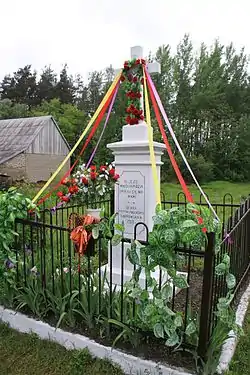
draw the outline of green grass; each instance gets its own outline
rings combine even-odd
[[[93,359],[87,350],[75,351],[77,350],[69,351],[59,345],[50,341],[40,340],[35,334],[22,334],[9,328],[5,324],[0,324],[0,374],[3,375],[91,375],[124,375],[120,368],[116,367],[106,360]]]
[[[203,192],[208,195],[211,203],[222,203],[222,200],[225,194],[231,194],[233,197],[235,203],[239,203],[242,197],[247,197],[250,193],[250,183],[232,183],[224,181],[215,181],[202,185]],[[162,190],[164,193],[167,200],[175,199],[178,193],[182,190],[180,185],[176,184],[164,183],[162,186]],[[200,199],[200,193],[198,189],[195,185],[189,185],[188,187],[195,199],[198,203]],[[227,198],[226,202],[231,202]]]
[[[249,307],[244,326],[244,330],[245,334],[240,340],[237,346],[236,352],[231,363],[230,367],[230,371],[227,372],[227,375],[249,375],[250,373],[250,305]]]

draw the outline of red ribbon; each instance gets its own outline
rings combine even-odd
[[[186,197],[189,202],[194,203],[193,197],[192,196],[187,186],[181,173],[175,158],[172,151],[166,135],[162,121],[158,107],[151,87],[148,83],[148,85],[149,91],[154,110],[157,121],[161,132],[162,136],[164,142],[169,156],[177,177],[182,187],[184,193]]]

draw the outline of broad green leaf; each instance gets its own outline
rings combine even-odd
[[[179,342],[179,337],[177,333],[177,332],[174,331],[165,343],[166,346],[172,347],[178,344]]]
[[[161,210],[161,204],[157,204],[156,206],[155,213],[158,214]]]
[[[196,332],[197,328],[195,323],[192,321],[187,325],[185,332],[186,334],[187,335],[189,336]]]
[[[141,269],[142,271],[141,267],[139,267],[133,272],[133,276],[132,276],[135,281],[138,282],[139,281],[139,277],[141,273]]]
[[[215,267],[215,271],[216,275],[220,276],[225,274],[226,272],[226,268],[227,268],[225,263],[221,263]]]
[[[165,230],[165,240],[167,243],[174,244],[176,243],[176,234],[174,229],[167,229],[169,230]]]
[[[118,234],[115,234],[112,238],[112,245],[115,246],[119,245],[122,239],[122,235]]]
[[[168,306],[164,306],[164,310],[167,314],[167,315],[171,316],[175,316],[175,312],[171,310]]]
[[[99,235],[99,226],[94,226],[92,229],[92,235],[94,239],[98,239]]]
[[[166,284],[162,287],[161,292],[161,293],[163,300],[168,300],[172,297],[173,293],[173,289],[170,284]]]
[[[179,314],[177,314],[174,320],[174,323],[175,327],[181,327],[183,324],[183,320],[181,315]]]
[[[181,275],[176,275],[173,279],[173,284],[177,287],[183,289],[188,287],[187,278],[185,275],[183,275],[179,274]]]
[[[135,243],[131,243],[131,247],[132,248],[128,249],[127,254],[129,261],[134,265],[140,265],[139,262],[139,258],[136,250],[136,246]]]
[[[116,229],[118,231],[123,232],[124,230],[124,226],[121,224],[118,223],[114,225],[114,229]]]
[[[159,289],[157,285],[156,288],[155,286],[152,292],[153,296],[156,298],[160,299],[161,297],[161,291],[160,293]]]
[[[236,283],[236,279],[234,275],[230,273],[229,274],[228,273],[226,277],[226,281],[228,288],[229,289],[233,289],[235,287]]]
[[[193,220],[185,220],[181,225],[181,229],[187,229],[195,227],[197,227],[198,224]]]
[[[158,323],[157,322],[154,326],[154,333],[155,337],[160,338],[164,338],[164,329],[162,324]]]
[[[230,265],[230,258],[228,254],[224,254],[224,256],[222,261],[228,268]]]

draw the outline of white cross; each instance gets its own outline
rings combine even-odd
[[[143,48],[140,46],[133,46],[135,47],[131,47],[131,60],[134,59],[142,59],[143,57]],[[149,73],[156,73],[160,74],[161,72],[161,66],[159,62],[155,61],[154,62],[148,63],[146,65],[146,69],[147,69]],[[142,95],[140,101],[140,106],[144,114],[144,109],[143,90],[143,84],[142,87],[141,93]],[[120,71],[120,69],[115,69],[115,74],[118,74]]]

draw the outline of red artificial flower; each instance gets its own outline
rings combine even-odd
[[[145,59],[141,59],[141,64],[143,65],[147,64],[146,63]]]
[[[67,180],[65,177],[61,182],[62,185],[66,185],[68,181]]]
[[[135,63],[137,65],[139,65],[141,63],[140,59],[137,59]]]
[[[128,116],[126,118],[126,123],[130,124],[131,118],[132,117]]]
[[[115,174],[115,170],[114,168],[110,169],[109,174],[109,175],[113,177]]]
[[[199,211],[197,210],[192,210],[193,213],[197,215],[199,214]]]
[[[66,196],[62,196],[61,199],[61,200],[65,202],[69,202],[70,198]]]
[[[69,182],[71,182],[73,185],[76,184],[76,179],[72,178]]]
[[[201,224],[199,225],[203,224],[203,219],[200,217],[198,217],[198,224]]]
[[[70,194],[74,194],[78,192],[79,190],[78,186],[76,185],[71,186],[69,187],[68,191]]]
[[[82,178],[82,182],[84,185],[88,185],[88,179],[85,177]]]
[[[129,70],[129,62],[127,61],[125,61],[124,65],[124,69],[127,70]]]
[[[96,166],[92,165],[91,167],[90,165],[90,171],[92,172],[96,172]]]
[[[204,233],[208,232],[207,231],[207,230],[204,226],[202,229],[203,234]]]
[[[106,170],[108,168],[104,165],[103,165],[101,166],[100,167],[100,171],[102,172]]]
[[[113,177],[113,180],[116,181],[120,178],[120,175],[119,174],[115,174]]]
[[[120,79],[121,82],[124,82],[126,78],[125,77],[123,74]]]
[[[95,172],[90,172],[90,176],[91,180],[95,180],[97,177],[97,173]]]
[[[144,116],[142,115],[141,114],[139,118],[141,118],[139,119],[143,121],[144,120]]]
[[[64,196],[63,192],[59,191],[57,194],[57,198],[58,197],[60,198]]]
[[[135,83],[139,80],[138,79],[135,75],[133,78],[133,82]]]

